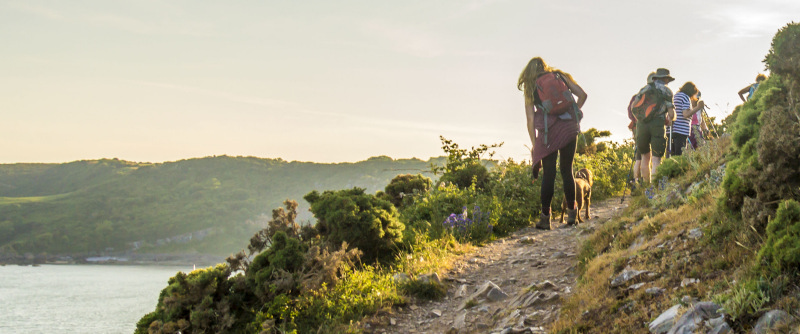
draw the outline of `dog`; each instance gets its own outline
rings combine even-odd
[[[580,212],[582,208],[585,208],[585,216],[587,220],[590,219],[590,214],[591,192],[593,181],[593,174],[588,168],[581,168],[575,175],[574,182],[575,180],[575,207],[578,212],[576,221],[582,223]],[[560,222],[564,224],[564,214],[567,209],[567,202],[565,197],[562,203],[562,210]]]

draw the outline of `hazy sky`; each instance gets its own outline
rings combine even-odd
[[[157,162],[224,154],[323,162],[359,161],[378,154],[399,158],[442,156],[439,134],[464,146],[505,142],[496,158],[530,159],[522,96],[515,86],[520,72],[531,57],[541,56],[551,65],[571,73],[588,94],[582,126],[612,131],[618,141],[629,136],[625,109],[631,96],[643,85],[647,74],[659,66],[669,68],[676,79],[670,86],[675,90],[686,81],[695,81],[711,108],[709,115],[723,117],[739,103],[737,91],[754,80],[777,29],[800,17],[800,0],[688,1],[540,1],[536,0],[434,1],[37,1],[0,1],[0,163],[27,162],[56,162],[115,157],[127,160]]]

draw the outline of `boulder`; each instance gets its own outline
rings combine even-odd
[[[680,317],[675,324],[666,334],[691,334],[693,333],[703,326],[704,322],[715,318],[719,318],[721,315],[719,311],[721,307],[713,302],[700,302],[689,307],[689,310]]]
[[[429,284],[434,284],[434,283],[439,285],[441,284],[441,280],[438,274],[436,273],[431,273],[433,274],[428,274],[419,276],[418,280],[420,283]]]
[[[648,326],[651,333],[656,334],[663,334],[668,332],[674,323],[674,319],[677,315],[679,308],[680,310],[681,305],[675,305],[660,315],[652,322]]]
[[[399,284],[404,283],[410,280],[410,278],[407,274],[403,273],[395,273],[392,278],[393,278],[394,282]]]
[[[753,334],[762,334],[771,333],[774,328],[782,324],[790,322],[792,317],[786,312],[781,310],[771,310],[760,317],[753,329]]]
[[[630,282],[635,280],[640,279],[651,272],[644,270],[641,271],[632,269],[626,269],[612,280],[610,284],[611,287],[614,288],[622,286]]]
[[[483,300],[488,300],[492,302],[507,299],[508,295],[500,289],[497,285],[490,281],[487,281],[476,290],[476,292],[469,296],[459,308],[459,311],[463,309],[470,303],[478,303]]]

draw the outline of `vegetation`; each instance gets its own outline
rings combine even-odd
[[[317,220],[315,225],[301,227],[296,223],[298,204],[290,200],[284,201],[284,207],[273,210],[272,217],[250,240],[248,250],[229,257],[226,264],[190,273],[194,280],[185,280],[180,273],[162,293],[155,311],[143,317],[137,326],[137,333],[158,332],[163,333],[228,332],[297,333],[314,332],[359,332],[359,319],[381,309],[406,303],[410,298],[439,299],[446,294],[447,285],[432,279],[419,279],[424,275],[441,272],[448,269],[455,256],[479,244],[529,225],[531,218],[538,215],[539,188],[531,183],[531,166],[526,163],[486,161],[481,158],[499,145],[483,145],[465,151],[452,141],[441,138],[447,159],[442,167],[432,167],[442,175],[436,186],[431,188],[432,181],[421,175],[400,175],[392,179],[382,192],[372,195],[362,188],[310,192],[304,196]],[[575,164],[608,173],[596,181],[596,200],[619,194],[626,183],[627,167],[616,163],[617,159],[631,159],[632,146],[609,143],[602,152],[580,156]],[[397,273],[408,276],[407,280],[395,280]],[[206,282],[215,282],[214,289],[210,289]],[[223,296],[215,293],[224,288]]]
[[[765,62],[771,73],[770,78],[761,84],[751,99],[738,107],[724,122],[727,133],[695,151],[665,160],[660,167],[653,184],[635,191],[631,203],[622,216],[603,225],[582,245],[579,260],[580,280],[575,293],[565,302],[561,317],[551,329],[558,333],[584,332],[625,333],[645,331],[643,326],[686,296],[702,300],[712,300],[723,307],[725,318],[735,332],[749,332],[757,319],[769,309],[782,309],[795,316],[800,302],[800,290],[796,285],[800,260],[800,144],[800,120],[798,75],[800,71],[800,24],[791,23],[776,34]],[[645,286],[664,287],[662,294],[649,294],[641,289],[609,288],[608,281],[626,268],[651,271],[657,275]],[[698,284],[682,284],[688,278],[697,279]],[[797,319],[789,328],[797,329]]]
[[[372,192],[382,189],[400,170],[434,176],[428,169],[431,164],[440,164],[442,159],[420,160],[414,159],[396,160],[386,157],[377,157],[356,163],[324,164],[244,157],[217,156],[156,164],[130,162],[113,159],[74,162],[62,164],[0,164],[0,257],[21,255],[27,252],[83,256],[99,255],[113,248],[112,255],[134,250],[139,253],[198,253],[214,254],[222,258],[240,249],[243,242],[270,220],[265,209],[277,207],[288,197],[298,199],[314,189],[335,189],[360,187]],[[312,218],[307,203],[299,203],[297,222],[309,222]]]

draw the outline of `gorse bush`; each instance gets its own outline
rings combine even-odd
[[[758,254],[759,264],[763,266],[775,276],[785,273],[797,274],[800,263],[800,203],[794,200],[788,200],[781,203],[777,212],[775,218],[771,220],[767,226],[767,239]]]
[[[404,198],[412,199],[414,194],[421,194],[430,190],[432,186],[432,181],[431,179],[420,174],[413,175],[411,174],[401,174],[392,179],[390,183],[385,188],[385,195],[387,195],[387,199],[396,207],[401,207],[404,201]]]
[[[402,232],[406,226],[399,221],[399,213],[392,204],[373,195],[367,194],[360,187],[346,190],[334,191],[326,191],[321,194],[316,191],[311,192],[303,198],[311,204],[310,209],[318,220],[316,228],[320,235],[331,245],[339,245],[344,242],[351,246],[359,249],[364,254],[362,260],[369,263],[379,259],[391,259],[398,249],[398,245],[402,240]]]

